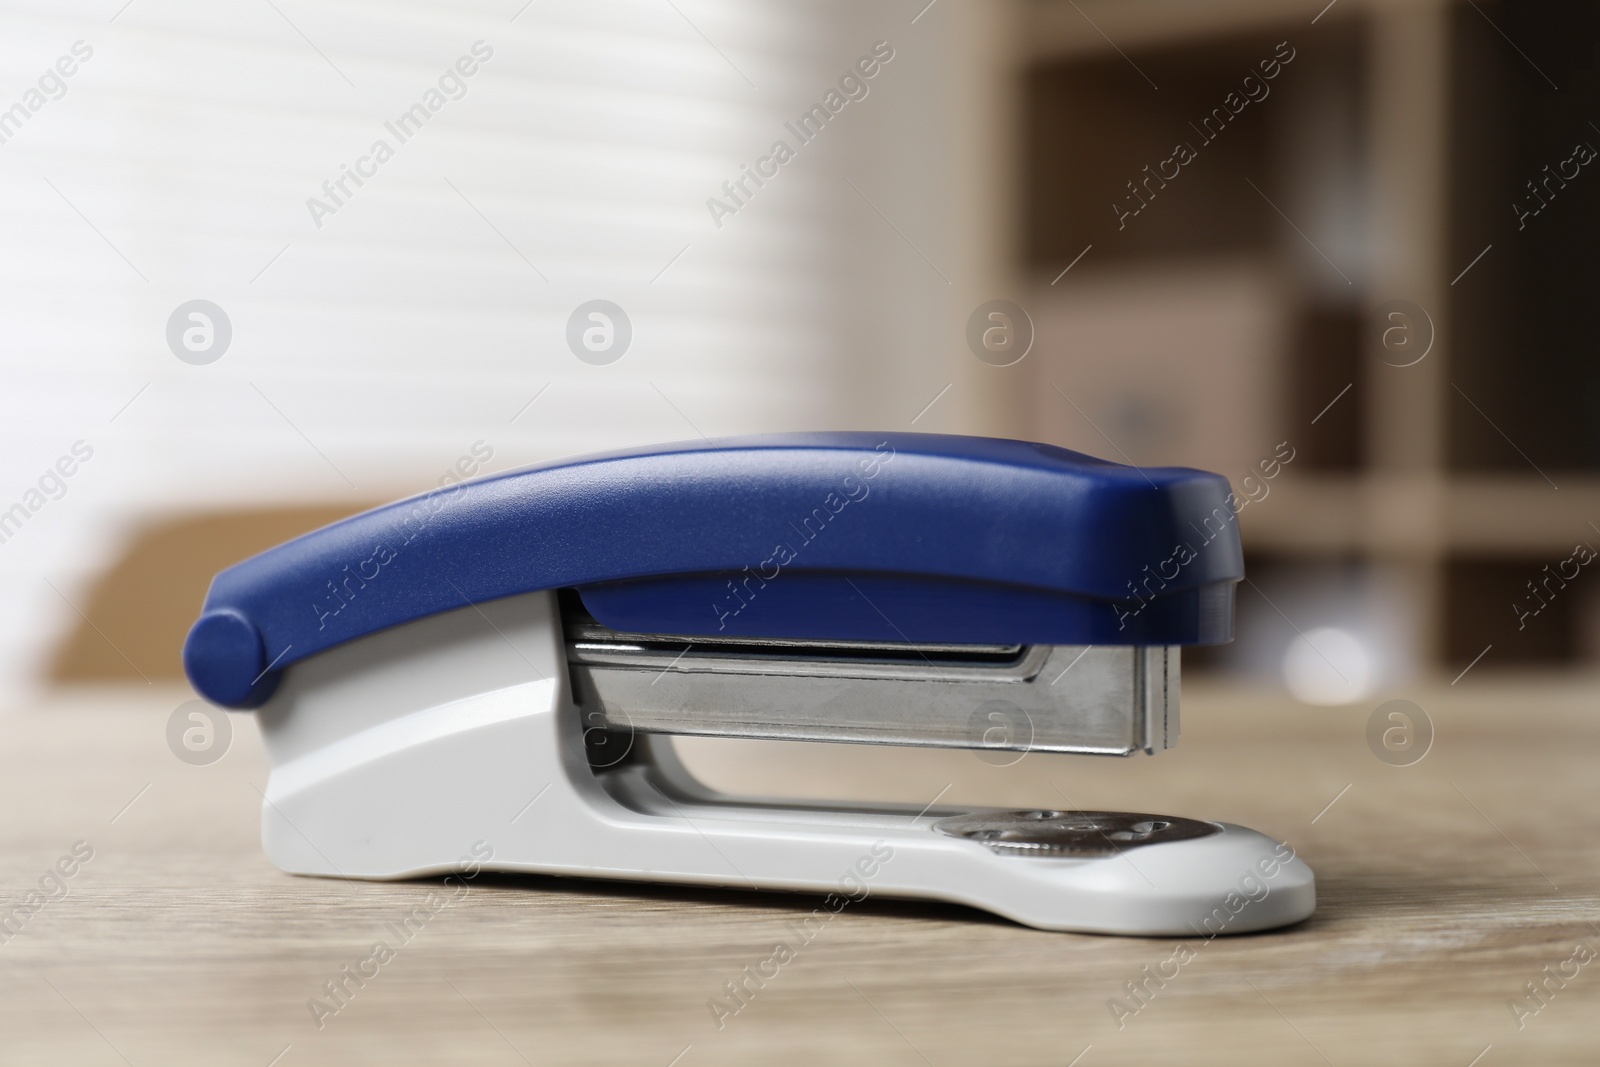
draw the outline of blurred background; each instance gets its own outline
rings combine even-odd
[[[1501,2],[1175,0],[475,0],[471,3],[40,1],[4,3],[0,45],[0,703],[20,703],[50,685],[177,681],[181,640],[215,570],[321,523],[452,478],[633,444],[776,430],[863,427],[1032,438],[1127,462],[1199,466],[1227,474],[1240,494],[1247,563],[1234,645],[1186,654],[1185,672],[1284,690],[1309,703],[1354,703],[1411,680],[1450,682],[1466,671],[1580,672],[1600,660],[1600,580],[1585,573],[1600,535],[1600,368],[1591,345],[1600,196],[1593,5]],[[594,299],[619,307],[632,333],[601,361],[569,344],[569,319]],[[1016,305],[1000,355],[968,339],[995,299]]]

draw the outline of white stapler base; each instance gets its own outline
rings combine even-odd
[[[1104,858],[1048,858],[1001,854],[978,842],[933,831],[938,815],[885,807],[836,810],[716,800],[682,781],[668,758],[658,768],[636,765],[596,775],[584,751],[582,713],[567,693],[561,631],[552,593],[532,593],[427,618],[344,645],[294,665],[259,717],[272,765],[262,816],[264,850],[279,867],[297,874],[382,879],[449,873],[465,858],[492,870],[858,896],[862,893],[963,903],[1042,929],[1142,935],[1208,936],[1268,929],[1305,919],[1316,905],[1313,872],[1286,847],[1250,829],[1224,824],[1211,836],[1134,847]]]

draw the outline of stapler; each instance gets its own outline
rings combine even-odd
[[[1288,845],[1232,824],[1145,813],[799,802],[721,795],[693,778],[670,744],[676,734],[1126,756],[1164,751],[1178,740],[1179,647],[1231,639],[1234,584],[1244,576],[1233,501],[1225,478],[1189,468],[1133,468],[1042,444],[973,437],[840,432],[751,436],[619,451],[496,474],[374,509],[295,539],[218,573],[183,651],[188,678],[206,700],[255,711],[271,766],[261,815],[264,850],[286,872],[385,880],[449,873],[464,855],[489,870],[831,894],[864,885],[885,896],[959,902],[1041,929],[1144,935],[1212,936],[1273,928],[1305,919],[1315,907],[1314,876]]]

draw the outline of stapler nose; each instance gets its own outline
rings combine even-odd
[[[964,902],[1045,929],[1145,934],[1256,931],[1300,920],[1314,908],[1314,876],[1287,846],[1232,824],[1136,812],[907,810],[890,805],[756,802],[720,795],[695,782],[672,752],[670,737],[689,735],[1116,755],[1159,752],[1177,743],[1181,647],[1230,639],[1234,584],[1244,575],[1232,497],[1222,477],[1184,468],[1133,468],[1030,442],[909,434],[823,433],[734,438],[611,453],[514,471],[391,504],[308,534],[218,574],[184,650],[190,681],[213,702],[257,711],[272,768],[261,814],[265,849],[293,873],[388,879],[449,871],[463,854],[489,869],[827,892],[866,862],[881,893]],[[1233,912],[1242,884],[1270,887]]]

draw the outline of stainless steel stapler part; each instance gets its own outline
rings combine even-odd
[[[575,698],[584,710],[586,727],[653,733],[1110,755],[1161,751],[1176,744],[1178,736],[1179,648],[1162,646],[992,646],[830,643],[777,639],[719,639],[617,632],[585,618],[565,626],[566,655]]]

